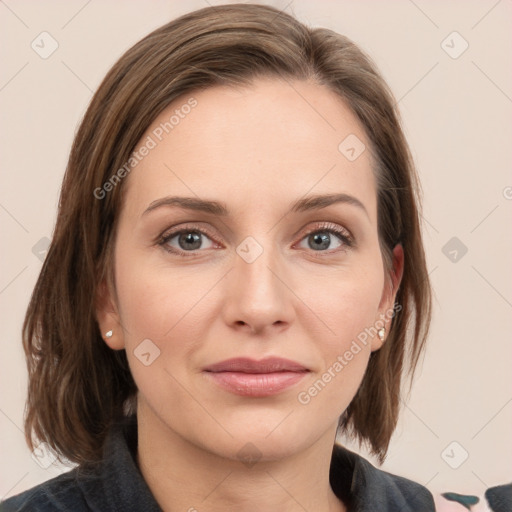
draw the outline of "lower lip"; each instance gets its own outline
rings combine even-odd
[[[216,381],[216,383],[225,389],[235,394],[244,396],[263,397],[274,395],[292,386],[301,380],[308,372],[296,372],[287,371],[283,372],[278,372],[262,374],[256,374],[237,372],[204,372]]]

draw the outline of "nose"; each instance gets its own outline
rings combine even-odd
[[[231,327],[249,334],[269,334],[275,331],[281,331],[289,327],[294,317],[294,295],[289,282],[289,276],[282,260],[278,255],[276,250],[265,248],[261,254],[252,262],[236,253],[234,267],[228,274],[225,291],[226,295],[223,311],[224,320]]]

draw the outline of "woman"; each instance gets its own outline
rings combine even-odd
[[[430,321],[431,295],[419,223],[419,186],[391,93],[369,58],[347,38],[326,29],[311,29],[270,6],[242,4],[206,8],[180,17],[143,38],[116,63],[98,89],[76,135],[64,181],[53,240],[27,312],[23,336],[30,377],[25,426],[29,448],[36,446],[33,436],[51,446],[60,458],[78,464],[76,468],[4,502],[2,510],[327,511],[434,511],[433,497],[424,486],[375,468],[362,457],[334,442],[339,430],[367,444],[382,463],[398,418],[402,374],[413,374],[425,342]]]

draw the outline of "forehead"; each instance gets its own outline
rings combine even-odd
[[[344,192],[356,195],[370,210],[375,209],[375,187],[368,139],[361,124],[341,98],[325,86],[303,81],[288,82],[275,79],[260,79],[248,86],[240,87],[217,86],[184,95],[177,99],[156,118],[140,141],[137,149],[151,147],[134,167],[128,179],[126,201],[130,209],[141,210],[158,197],[180,194],[214,199],[218,197],[232,205],[234,209],[288,203],[309,193],[314,194]]]

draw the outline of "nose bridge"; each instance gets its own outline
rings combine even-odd
[[[242,322],[249,325],[254,329],[259,329],[277,322],[290,322],[292,312],[291,293],[285,284],[286,280],[286,274],[279,249],[272,240],[272,235],[267,233],[268,236],[259,236],[260,241],[251,236],[247,237],[237,246],[234,267],[230,273],[227,310],[230,322]]]
[[[282,284],[275,274],[277,268],[282,266],[279,263],[279,251],[272,240],[272,236],[267,234],[264,241],[262,240],[263,236],[258,237],[260,241],[251,236],[246,237],[236,248],[237,255],[235,265],[236,282],[238,283],[250,293],[254,301],[260,297],[264,297],[268,300],[280,294],[278,288],[282,288]]]

